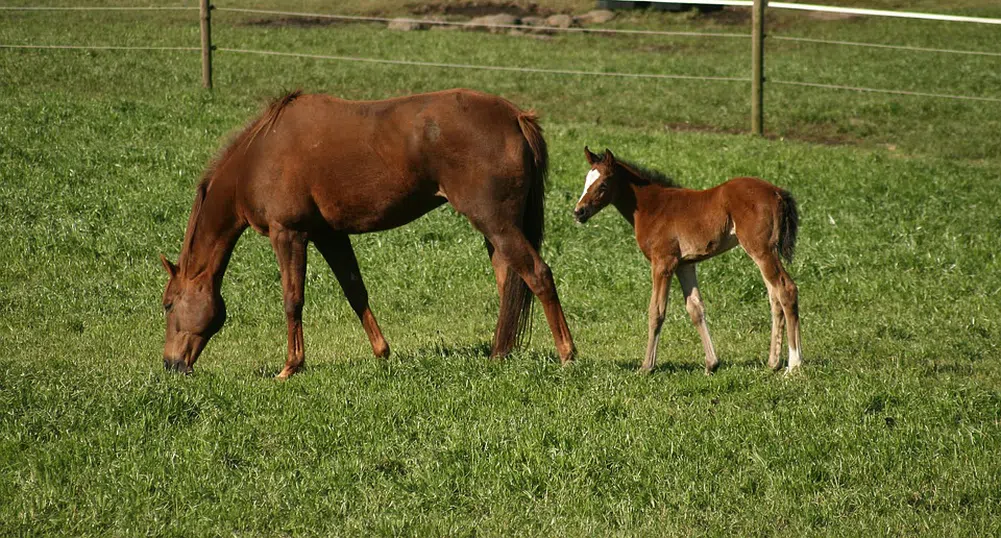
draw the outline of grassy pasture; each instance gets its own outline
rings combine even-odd
[[[1001,279],[997,255],[1001,105],[769,88],[767,139],[713,132],[678,132],[683,122],[721,131],[746,127],[745,86],[453,71],[218,54],[215,93],[200,91],[197,53],[0,52],[0,535],[381,535],[998,535],[1001,423]],[[226,135],[256,113],[263,99],[295,86],[368,99],[460,85],[498,93],[542,112],[552,161],[544,255],[552,267],[581,357],[573,367],[559,367],[539,308],[530,345],[501,364],[485,359],[498,303],[483,243],[459,215],[445,207],[402,229],[354,238],[375,311],[395,353],[386,362],[371,359],[365,336],[317,252],[311,249],[304,314],[308,369],[286,384],[272,381],[285,357],[279,274],[267,241],[250,233],[239,243],[222,289],[231,316],[187,379],[161,372],[163,273],[155,254],[177,255],[198,175]],[[806,366],[790,379],[765,371],[769,318],[764,287],[751,261],[737,250],[699,266],[707,315],[723,366],[712,378],[701,374],[701,346],[673,287],[658,369],[651,377],[634,374],[643,354],[650,275],[625,222],[611,211],[581,228],[569,214],[584,179],[584,143],[665,170],[684,185],[703,188],[735,175],[759,175],[792,191],[801,205],[801,235],[791,273],[800,285]],[[462,32],[387,33],[372,25],[290,26],[220,13],[215,38],[223,46],[479,63],[742,76],[748,59],[744,42],[562,36],[546,40]],[[889,57],[867,52],[772,44],[770,75],[854,84],[997,95],[997,60],[928,56]],[[186,14],[3,14],[0,43],[192,44],[198,29]],[[783,33],[985,50],[996,48],[996,30],[945,25],[936,36],[914,22],[789,19]],[[715,19],[647,13],[615,22],[624,27],[716,29],[727,25]],[[956,12],[997,16],[996,7],[965,1]],[[349,11],[393,10],[357,2]]]

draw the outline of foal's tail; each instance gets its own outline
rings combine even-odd
[[[798,214],[796,202],[790,193],[784,190],[779,190],[780,204],[779,241],[779,251],[781,255],[786,261],[791,262],[794,254],[798,228]]]
[[[548,151],[535,112],[520,112],[517,117],[520,129],[530,152],[526,152],[525,157],[529,188],[524,208],[523,222],[521,228],[524,235],[536,252],[540,251],[544,233],[544,200],[546,179],[548,171]],[[533,295],[524,281],[515,273],[507,276],[501,302],[502,306],[496,339],[496,346],[502,349],[509,349],[516,344],[521,345],[529,333]]]

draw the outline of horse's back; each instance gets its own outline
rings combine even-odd
[[[518,123],[518,109],[501,98],[468,90],[451,90],[376,101],[349,101],[322,94],[305,94],[291,101],[264,132],[258,133],[247,153],[245,198],[250,214],[260,222],[251,224],[260,229],[270,220],[323,225],[351,232],[364,232],[395,227],[410,221],[445,202],[444,193],[461,190],[463,178],[474,176],[503,176],[515,173],[523,160],[520,152],[512,151],[524,145]]]

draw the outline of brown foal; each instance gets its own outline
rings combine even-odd
[[[547,162],[547,147],[533,113],[521,111],[505,99],[468,90],[459,89],[378,101],[354,102],[317,94],[290,93],[276,101],[233,140],[211,164],[198,188],[177,265],[160,256],[169,278],[162,302],[166,313],[165,368],[188,373],[212,335],[222,327],[226,314],[219,287],[233,248],[247,226],[270,238],[280,268],[288,335],[288,359],[278,377],[285,378],[300,370],[304,361],[302,318],[307,243],[311,240],[335,274],[349,302],[359,318],[377,357],[389,356],[389,347],[371,310],[349,235],[388,229],[405,224],[448,202],[485,236],[501,299],[491,355],[506,356],[523,334],[534,294],[541,301],[562,362],[572,361],[575,351],[551,272],[538,253],[543,237],[543,200]]]
[[[696,276],[696,264],[739,245],[747,252],[759,267],[768,291],[772,316],[771,340],[768,367],[779,370],[783,325],[787,327],[789,350],[787,373],[800,367],[802,361],[797,287],[781,263],[780,255],[790,261],[794,251],[798,222],[796,203],[789,193],[757,178],[740,177],[703,191],[680,188],[662,175],[616,159],[609,149],[601,157],[585,149],[585,155],[591,168],[586,177],[584,191],[574,210],[577,221],[583,223],[608,204],[613,204],[633,227],[638,245],[651,264],[653,285],[649,311],[649,332],[646,356],[640,370],[648,372],[654,368],[659,338],[664,318],[672,274],[677,274],[684,296],[686,309],[701,338],[705,353],[705,372],[710,375],[719,364],[708,329]]]

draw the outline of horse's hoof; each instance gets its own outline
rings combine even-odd
[[[713,374],[719,367],[720,363],[721,362],[717,361],[711,364],[707,364],[705,370],[705,375],[709,376]]]
[[[287,379],[296,373],[299,369],[291,369],[286,367],[278,374],[275,377],[276,380],[283,381]]]
[[[653,369],[652,367],[645,366],[641,366],[637,371],[638,374],[643,375],[649,375],[652,373]]]
[[[383,342],[381,346],[374,347],[373,350],[375,357],[381,359],[387,359],[390,355],[390,348],[388,343]]]

